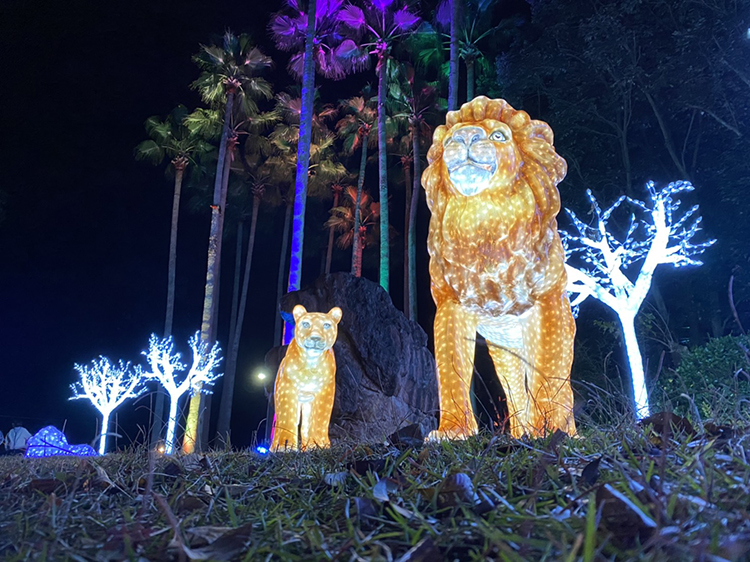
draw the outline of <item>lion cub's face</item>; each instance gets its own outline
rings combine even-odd
[[[334,307],[327,313],[308,313],[303,305],[296,305],[293,310],[293,314],[295,321],[295,334],[294,338],[298,346],[303,349],[307,356],[313,358],[319,357],[334,345],[337,335],[337,326],[342,317],[342,312],[340,308]]]
[[[443,138],[443,159],[450,182],[459,193],[466,196],[471,196],[491,188],[510,186],[517,174],[520,160],[512,136],[510,127],[504,123],[490,119],[474,123],[462,123],[454,125]]]

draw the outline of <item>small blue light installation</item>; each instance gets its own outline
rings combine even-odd
[[[269,453],[269,449],[267,447],[263,446],[257,446],[255,449],[256,453],[257,453],[264,456],[268,454]]]
[[[47,426],[28,439],[25,456],[29,458],[37,458],[57,456],[98,456],[98,452],[89,445],[70,445],[62,432],[53,426]]]

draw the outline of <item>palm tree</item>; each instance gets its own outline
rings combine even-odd
[[[354,232],[359,231],[360,220],[360,205],[366,170],[368,150],[369,146],[375,143],[373,132],[376,131],[377,119],[377,106],[373,106],[372,99],[366,101],[365,97],[369,92],[369,86],[363,96],[357,96],[341,102],[341,109],[345,114],[336,125],[337,134],[343,139],[343,146],[346,154],[352,154],[360,147],[361,152],[357,188],[357,196],[355,205]],[[353,241],[352,262],[351,270],[354,274],[355,264],[354,257],[360,254],[360,237],[355,237]]]
[[[378,77],[378,136],[380,219],[380,284],[387,292],[389,288],[389,223],[388,200],[386,118],[387,62],[393,44],[419,23],[420,19],[405,6],[391,0],[367,0],[365,10],[350,4],[342,10],[342,21],[357,32],[365,34],[366,38],[360,49],[376,56],[377,62],[376,69]]]
[[[379,225],[380,203],[373,202],[367,191],[358,193],[358,190],[350,186],[345,191],[345,205],[333,208],[330,212],[331,216],[326,222],[325,226],[341,233],[337,240],[337,245],[343,249],[353,246],[355,240],[359,239],[357,253],[353,255],[354,267],[353,274],[357,277],[361,277],[362,261],[362,253],[364,248],[375,244],[376,237],[375,233]],[[361,224],[355,230],[355,211],[354,206],[358,196],[360,200],[359,214],[361,218]]]
[[[475,97],[477,67],[488,71],[490,67],[481,44],[489,37],[498,31],[515,27],[517,23],[514,19],[506,19],[492,27],[491,10],[498,0],[465,0],[461,1],[445,0],[438,6],[435,17],[438,28],[451,30],[446,34],[440,34],[426,26],[418,40],[421,44],[417,49],[420,63],[430,66],[441,65],[443,48],[447,45],[450,53],[450,61],[447,71],[449,86],[448,111],[458,109],[458,58],[463,59],[466,65],[466,82],[467,102]],[[460,10],[458,17],[453,13],[456,9]],[[450,96],[455,94],[455,101]]]
[[[223,106],[222,134],[220,142],[214,186],[205,293],[201,330],[201,342],[211,346],[215,337],[215,319],[218,299],[214,299],[220,266],[221,241],[227,192],[225,180],[229,173],[229,161],[227,152],[231,153],[237,141],[236,136],[230,135],[233,119],[258,114],[256,100],[263,98],[268,99],[272,96],[271,85],[256,74],[271,66],[271,59],[253,46],[249,37],[244,34],[237,36],[228,31],[224,34],[222,46],[204,45],[194,59],[202,72],[192,86],[200,92],[204,101],[215,108]],[[187,453],[193,452],[196,446],[200,419],[201,392],[198,388],[191,398],[182,450]]]
[[[405,281],[405,312],[408,318],[417,320],[416,285],[416,211],[421,185],[422,144],[429,143],[433,130],[426,118],[434,114],[438,108],[438,90],[435,84],[418,81],[413,65],[407,64],[392,65],[392,74],[394,78],[391,83],[390,97],[394,122],[407,125],[405,156],[402,160],[407,184],[405,218],[406,240],[405,265],[406,270]],[[413,165],[413,176],[410,172],[409,165]],[[408,185],[411,176],[414,185]]]
[[[288,7],[295,13],[291,17],[280,12],[271,19],[270,29],[278,47],[283,50],[295,50],[289,65],[290,72],[302,80],[302,105],[296,166],[294,216],[293,220],[291,258],[288,291],[300,289],[302,270],[302,260],[304,241],[304,227],[309,167],[316,68],[325,77],[341,80],[354,65],[353,59],[342,56],[341,49],[351,49],[341,32],[341,23],[339,16],[344,0],[308,0],[307,13],[303,10],[297,0],[287,0]],[[293,334],[292,330],[287,330],[284,340],[290,341]]]
[[[324,273],[326,275],[330,274],[332,258],[332,253],[334,238],[334,228],[329,226],[329,235],[328,240]],[[331,185],[331,190],[333,194],[333,198],[332,209],[338,207],[341,194],[343,193],[345,186],[338,182],[336,182]]]
[[[144,160],[158,166],[167,158],[174,171],[174,184],[168,265],[168,280],[166,313],[163,337],[168,339],[172,334],[175,294],[177,237],[178,232],[179,212],[184,172],[197,153],[206,152],[210,149],[207,144],[188,129],[184,122],[188,112],[186,106],[178,105],[163,121],[157,116],[149,117],[145,123],[145,129],[150,138],[138,144],[135,149],[135,160]],[[167,395],[160,386],[156,394],[156,401],[150,441],[153,446],[161,437],[164,423],[163,416]]]

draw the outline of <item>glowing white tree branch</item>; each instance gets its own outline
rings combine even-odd
[[[591,190],[586,190],[596,219],[595,226],[587,226],[572,211],[566,209],[578,234],[560,232],[568,258],[577,257],[583,262],[581,268],[566,264],[569,279],[568,292],[578,295],[571,302],[575,307],[591,295],[614,310],[620,320],[632,379],[636,414],[639,419],[649,415],[649,404],[642,359],[635,332],[635,318],[650,288],[655,268],[661,264],[671,264],[677,267],[703,264],[695,258],[717,241],[712,239],[695,245],[691,240],[700,229],[701,217],[696,215],[698,208],[697,204],[677,218],[681,202],[675,196],[695,189],[688,181],[677,181],[658,191],[652,181],[646,184],[650,197],[649,203],[622,196],[610,207],[602,212]],[[606,229],[612,213],[626,202],[634,207],[624,239],[620,241]],[[643,264],[634,282],[624,273],[630,267],[639,262]],[[636,212],[645,216],[642,220],[636,220]]]
[[[189,341],[192,352],[192,365],[183,379],[178,373],[184,372],[187,366],[180,361],[181,356],[180,352],[175,352],[172,337],[159,340],[155,334],[150,337],[148,350],[143,352],[150,366],[150,371],[143,375],[149,379],[155,379],[162,385],[169,395],[170,399],[170,406],[165,447],[165,454],[170,454],[174,451],[175,435],[179,398],[189,390],[191,395],[196,392],[211,393],[210,387],[222,374],[213,373],[221,359],[218,355],[221,351],[217,343],[209,352],[207,343],[200,343],[200,333],[196,333]],[[177,381],[182,378],[181,382]]]
[[[87,398],[103,416],[99,447],[99,454],[104,454],[106,450],[106,440],[110,417],[113,411],[127,399],[139,396],[146,388],[142,385],[143,375],[141,368],[137,366],[131,369],[131,363],[124,363],[121,359],[117,365],[113,365],[106,357],[101,357],[97,360],[93,360],[91,365],[83,365],[75,364],[74,367],[79,374],[80,380],[70,386],[74,394],[69,400]]]

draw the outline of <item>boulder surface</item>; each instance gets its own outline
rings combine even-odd
[[[341,307],[343,313],[334,350],[337,366],[335,402],[329,432],[332,440],[380,441],[404,426],[417,423],[425,434],[437,426],[438,398],[435,361],[427,346],[428,340],[426,333],[416,322],[408,320],[393,304],[388,294],[377,283],[345,273],[334,273],[320,278],[302,290],[286,294],[281,300],[280,311],[285,320],[293,322],[291,311],[299,303],[312,312],[327,312],[335,306]],[[285,348],[276,348],[267,355],[267,363],[276,372]]]

